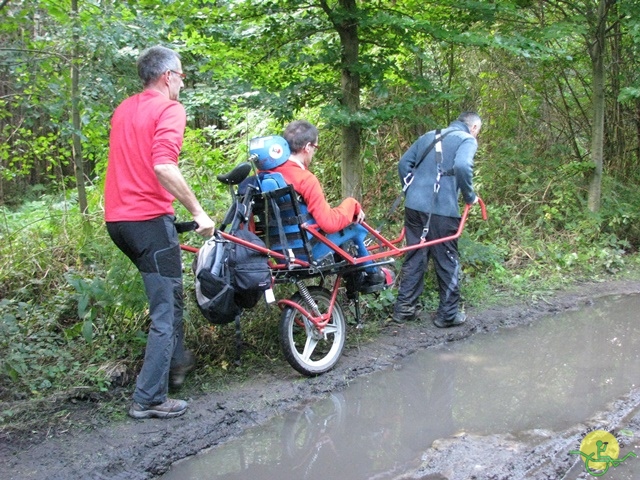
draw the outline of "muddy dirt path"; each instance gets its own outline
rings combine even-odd
[[[640,281],[622,281],[593,284],[583,284],[532,303],[480,310],[466,309],[469,319],[465,325],[451,329],[437,329],[426,319],[406,325],[386,327],[375,341],[347,349],[335,370],[311,380],[300,376],[283,361],[278,363],[272,372],[264,373],[244,384],[230,387],[225,391],[192,398],[188,413],[176,419],[136,421],[130,419],[110,424],[84,424],[85,428],[34,434],[26,433],[0,436],[0,480],[103,479],[141,480],[150,479],[167,471],[172,463],[212,446],[236,437],[246,428],[258,425],[306,400],[324,398],[328,392],[342,390],[355,378],[389,368],[400,359],[420,349],[465,338],[476,333],[532,323],[544,316],[588,305],[593,299],[604,295],[640,293]],[[640,391],[632,391],[608,410],[585,424],[560,433],[532,432],[534,439],[511,439],[500,436],[451,438],[436,442],[427,456],[429,460],[412,475],[405,478],[551,479],[561,478],[571,465],[566,453],[585,433],[587,428],[618,428],[623,419],[626,425],[640,425],[635,410],[640,403]],[[491,463],[491,474],[472,472],[478,464]]]

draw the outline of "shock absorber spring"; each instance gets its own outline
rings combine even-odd
[[[298,289],[304,300],[315,316],[321,316],[321,312],[319,311],[319,307],[313,299],[306,285],[302,280],[298,280],[296,283]]]

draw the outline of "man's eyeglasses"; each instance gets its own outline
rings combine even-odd
[[[308,144],[313,148],[317,150],[319,147],[319,145],[318,144],[310,143]]]
[[[179,76],[182,80],[185,80],[186,78],[186,74],[172,70],[169,70],[170,72],[175,74]]]

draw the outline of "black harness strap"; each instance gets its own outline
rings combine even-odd
[[[442,169],[442,140],[446,134],[441,136],[440,134],[440,130],[436,130],[436,135],[434,140],[435,144],[435,158],[437,169],[436,180],[434,184],[432,207],[435,202],[435,199],[440,189],[440,180],[442,176],[450,176],[454,175],[454,168],[450,169],[445,172]],[[432,215],[431,211],[428,215],[427,223],[423,229],[421,236],[422,241],[426,240],[430,227],[430,223]]]

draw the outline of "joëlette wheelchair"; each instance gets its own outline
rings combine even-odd
[[[315,223],[309,221],[306,209],[291,185],[287,185],[279,174],[264,172],[249,176],[253,168],[252,163],[245,161],[228,173],[217,177],[218,181],[228,185],[233,201],[216,233],[223,241],[235,242],[268,255],[273,285],[294,284],[298,291],[289,298],[276,300],[281,312],[279,328],[279,340],[286,359],[293,368],[304,375],[312,377],[328,371],[337,364],[345,344],[346,322],[344,310],[338,298],[341,290],[353,304],[357,325],[361,326],[360,295],[380,291],[391,286],[388,282],[374,289],[361,285],[365,270],[389,264],[406,252],[460,237],[471,206],[465,206],[459,228],[455,235],[411,246],[401,246],[404,236],[404,230],[396,239],[388,240],[366,223],[360,224],[368,236],[368,256],[356,256],[355,238],[347,236],[332,236],[339,239],[340,245],[334,242],[331,235],[324,234]],[[239,228],[247,228],[255,233],[264,241],[266,248],[249,243],[232,235]],[[185,251],[198,252],[194,247],[182,246]],[[482,215],[486,220],[486,209],[481,200]]]

